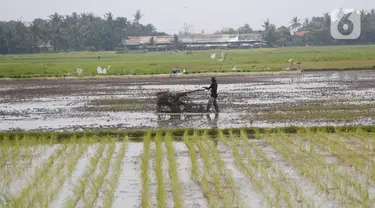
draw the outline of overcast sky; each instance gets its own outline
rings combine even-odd
[[[375,7],[375,0],[188,0],[184,1],[180,0],[137,0],[133,1],[119,0],[10,0],[0,0],[0,20],[16,20],[22,18],[23,21],[30,21],[36,18],[46,18],[55,12],[64,15],[74,12],[92,12],[96,15],[103,16],[106,12],[111,11],[115,17],[122,16],[133,19],[132,15],[139,8],[144,15],[140,23],[152,23],[160,31],[171,33],[181,31],[185,22],[192,25],[192,30],[196,32],[203,30],[206,32],[213,32],[224,27],[232,27],[236,28],[247,23],[254,29],[261,29],[261,26],[265,19],[269,18],[271,22],[278,26],[283,25],[288,25],[292,17],[296,16],[303,20],[304,18],[329,12],[337,8],[351,8],[368,10]]]

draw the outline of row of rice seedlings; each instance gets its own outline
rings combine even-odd
[[[33,203],[33,201],[29,201],[29,197],[34,193],[35,189],[34,189],[40,182],[40,181],[44,180],[48,177],[51,177],[48,174],[55,163],[55,162],[60,160],[63,153],[67,150],[68,146],[66,142],[65,142],[60,146],[59,146],[51,156],[43,163],[41,167],[37,169],[37,172],[33,175],[31,177],[28,181],[28,182],[24,187],[18,194],[18,195],[11,199],[12,208],[13,207],[29,207],[24,203]]]
[[[207,182],[205,181],[207,183],[211,185],[212,185],[215,190],[215,198],[211,198],[215,201],[213,203],[209,201],[209,204],[213,204],[214,207],[218,207],[217,206],[221,207],[226,207],[231,206],[231,201],[232,203],[231,197],[228,197],[228,193],[227,193],[225,184],[223,184],[223,182],[220,178],[220,176],[218,168],[213,161],[209,153],[210,149],[206,148],[204,144],[206,139],[206,136],[204,132],[203,135],[197,136],[200,134],[199,133],[195,131],[193,136],[195,136],[198,149],[203,160],[204,168],[204,173],[202,174],[207,174]]]
[[[369,133],[361,129],[357,129],[356,132],[348,133],[337,133],[345,140],[346,140],[348,145],[355,149],[357,154],[359,154],[363,156],[368,156],[368,155],[373,153],[375,149],[375,138],[373,134],[369,134]]]
[[[203,137],[203,141],[204,141],[206,145],[208,150],[211,150],[212,155],[215,160],[218,170],[222,177],[222,181],[226,183],[230,188],[226,202],[227,202],[231,203],[227,205],[237,207],[244,207],[244,205],[240,196],[240,194],[232,176],[228,169],[225,165],[224,162],[221,157],[220,154],[219,150],[215,146],[212,141],[207,134],[207,131],[205,131]]]
[[[297,149],[295,153],[293,144],[287,143],[283,143],[284,138],[280,135],[275,133],[263,138],[269,144],[278,152],[282,154],[282,156],[294,166],[301,174],[310,179],[323,191],[328,194],[330,191],[328,187],[329,184],[322,181],[327,177],[326,172],[321,172],[321,169],[315,168],[315,164],[311,164],[313,160],[309,161],[303,161],[304,156]],[[311,159],[314,159],[313,156],[310,156]]]
[[[73,196],[72,196],[65,201],[64,207],[71,208],[72,208],[76,207],[80,200],[84,198],[86,187],[90,180],[90,178],[94,173],[98,166],[100,160],[104,155],[105,145],[100,143],[99,143],[94,146],[97,146],[95,153],[89,159],[89,163],[86,167],[84,172],[80,178],[79,177],[78,181],[73,188],[73,192],[74,192]]]
[[[33,158],[34,149],[37,147],[35,140],[31,139],[26,136],[21,138],[17,137],[13,141],[6,138],[0,143],[0,177],[6,181],[11,181],[15,177],[19,177],[24,171],[27,167],[27,164],[30,164]]]
[[[242,137],[236,138],[234,137],[232,132],[230,132],[230,138],[233,142],[234,139],[239,140],[238,143],[239,144],[242,151],[247,157],[247,165],[248,165],[254,168],[255,174],[261,174],[261,179],[262,177],[263,181],[260,181],[262,187],[260,188],[264,189],[268,187],[268,186],[272,186],[275,192],[275,194],[271,200],[267,201],[271,203],[271,206],[276,207],[281,207],[282,201],[281,194],[281,190],[277,183],[275,178],[270,176],[268,171],[268,167],[263,164],[258,162],[258,158],[254,155],[252,153],[248,148],[250,148],[245,144],[244,146],[244,140],[240,138]],[[288,196],[286,202],[290,201]],[[267,191],[268,193],[266,194],[270,195],[269,191]]]
[[[342,172],[337,171],[337,164],[329,164],[324,157],[316,153],[314,149],[310,145],[310,149],[307,149],[305,145],[300,145],[293,143],[293,139],[281,132],[277,134],[283,138],[276,139],[276,134],[273,139],[265,137],[266,140],[270,141],[271,145],[278,149],[288,160],[292,160],[296,166],[304,175],[309,177],[319,186],[327,193],[333,193],[335,198],[333,199],[338,199],[341,204],[345,206],[352,203],[358,203],[360,202],[351,191],[349,191],[345,185],[344,180],[342,180]],[[309,169],[314,166],[314,169]],[[296,150],[294,149],[296,146]]]
[[[144,137],[143,140],[143,146],[144,144],[143,152],[141,156],[141,174],[142,186],[141,205],[142,208],[146,208],[150,206],[148,206],[149,192],[149,188],[150,182],[148,169],[149,169],[150,149],[151,139],[151,135],[149,131]]]
[[[354,133],[340,134],[339,135],[348,141],[347,145],[352,152],[355,151],[355,152],[358,157],[362,157],[365,160],[369,167],[370,171],[367,171],[367,174],[370,179],[372,184],[374,183],[375,179],[375,161],[373,156],[375,151],[375,136],[364,131],[360,129],[356,129],[358,130]]]
[[[28,163],[28,159],[30,159],[30,157],[26,158],[21,157],[21,153],[22,149],[27,149],[27,147],[20,147],[19,142],[17,141],[12,143],[11,141],[6,141],[5,139],[0,145],[0,178],[2,179],[2,183],[0,184],[1,188],[6,188],[12,181],[12,179],[17,177],[22,171],[25,166],[26,168],[26,163]]]
[[[241,148],[237,148],[241,146],[240,141],[239,139],[234,137],[231,131],[229,132],[230,136],[228,137],[224,135],[222,131],[218,131],[218,137],[219,141],[231,148],[233,156],[234,156],[235,164],[241,172],[242,172],[249,178],[256,188],[258,192],[259,192],[265,197],[266,203],[269,207],[277,207],[277,204],[274,203],[271,196],[268,192],[264,187],[263,181],[260,179],[256,173],[256,164],[250,165],[249,166],[249,161],[252,161],[251,156],[247,155],[245,155],[249,158],[247,158],[248,162],[247,164],[244,162],[242,154],[247,154],[244,152],[248,152],[248,151]]]
[[[40,206],[38,207],[47,207],[50,203],[56,196],[65,182],[67,178],[70,178],[77,164],[79,159],[84,153],[87,150],[88,146],[87,144],[75,144],[76,138],[72,138],[72,144],[70,144],[71,148],[67,154],[67,159],[60,159],[58,166],[53,173],[53,177],[47,176],[42,182],[38,184],[36,190],[45,190],[43,191],[38,191],[35,197],[38,202]]]
[[[184,142],[189,152],[190,161],[191,163],[191,177],[193,181],[197,182],[198,180],[198,161],[196,152],[194,148],[194,143],[190,138],[190,137],[187,132],[184,132],[183,139]]]
[[[199,184],[202,190],[204,197],[207,199],[209,207],[217,207],[218,199],[217,201],[214,197],[214,192],[213,192],[208,181],[208,174],[210,170],[206,165],[203,165],[203,172],[198,169],[200,169],[198,165],[198,156],[196,152],[197,139],[199,140],[197,131],[194,131],[193,135],[191,136],[186,135],[188,134],[184,134],[184,138],[185,144],[189,150],[190,160],[192,164],[192,169],[191,176],[192,180],[193,180]],[[202,158],[202,153],[200,153],[200,154]]]
[[[170,132],[168,132],[165,136],[164,138],[165,146],[167,150],[167,154],[168,162],[169,166],[168,167],[169,176],[172,184],[172,189],[174,205],[175,208],[182,208],[183,206],[181,196],[181,189],[179,181],[179,177],[178,177],[176,160],[175,153],[172,136]]]
[[[165,200],[165,187],[163,169],[163,159],[162,140],[162,135],[158,132],[155,137],[155,149],[156,147],[154,169],[156,175],[157,183],[157,207],[160,208],[166,207]]]
[[[98,172],[89,184],[87,195],[86,194],[83,201],[85,202],[83,206],[83,207],[88,208],[95,207],[95,204],[99,196],[100,191],[106,177],[109,171],[110,162],[115,150],[116,146],[115,140],[111,140],[110,144],[108,144],[105,155],[100,162]],[[101,142],[106,142],[106,138],[103,138]]]
[[[319,133],[317,137],[320,141],[324,141],[326,145],[322,146],[324,150],[328,151],[343,162],[354,168],[358,172],[364,174],[367,178],[372,179],[372,175],[374,170],[375,162],[370,158],[373,158],[369,155],[364,156],[357,151],[358,147],[351,147],[341,140],[340,136],[328,135]]]
[[[114,163],[114,170],[111,176],[110,175],[110,180],[106,183],[108,183],[107,189],[104,190],[104,197],[105,199],[104,204],[104,208],[111,208],[114,200],[114,193],[118,186],[118,182],[123,166],[122,159],[124,158],[126,151],[128,143],[128,136],[126,136],[125,140],[121,145],[121,147],[118,153],[117,152],[117,157]]]
[[[10,174],[6,175],[10,175],[18,177],[21,175],[31,162],[33,157],[33,148],[37,147],[39,145],[34,145],[29,142],[33,142],[32,140],[28,140],[28,137],[24,137],[19,140],[17,140],[13,143],[12,144],[12,152],[17,154],[16,155],[12,155],[12,158],[9,165],[8,164],[6,170],[11,170]],[[15,152],[14,147],[17,149]]]
[[[341,195],[342,194],[348,195],[348,197],[355,201],[355,200],[359,201],[363,203],[370,203],[369,194],[368,190],[369,190],[368,184],[362,184],[356,179],[351,176],[346,172],[338,170],[339,166],[334,163],[329,164],[330,171],[335,172],[335,177],[332,178],[336,186],[340,186]],[[320,135],[309,133],[310,146],[315,145],[319,147],[320,149],[325,150],[331,153],[338,158],[340,154],[345,152],[343,151],[337,150],[337,146],[326,139],[322,139]],[[327,163],[326,159],[322,158],[323,162]],[[344,181],[347,186],[343,185]],[[342,177],[336,177],[340,175]],[[356,157],[354,155],[353,159]]]
[[[0,170],[4,169],[7,163],[8,163],[12,164],[11,160],[14,159],[19,159],[19,156],[21,151],[20,144],[20,139],[19,136],[17,136],[14,141],[13,141],[6,137],[5,139],[1,141],[0,146]],[[23,140],[21,140],[21,141],[25,141]]]
[[[275,174],[275,176],[271,178],[271,182],[273,186],[279,193],[287,204],[290,207],[297,206],[292,203],[291,195],[294,194],[294,198],[297,202],[302,203],[310,207],[314,207],[314,203],[311,198],[304,196],[300,186],[294,181],[289,178],[282,169],[279,168],[276,163],[272,162],[270,158],[265,154],[263,150],[252,142],[250,142],[246,132],[242,130],[240,133],[240,139],[242,139],[246,145],[253,149],[259,157],[263,160],[264,164],[260,162],[260,165],[271,170],[266,172]],[[265,136],[270,136],[268,135],[260,135],[257,131],[254,138],[261,139]],[[274,177],[277,176],[277,178]]]

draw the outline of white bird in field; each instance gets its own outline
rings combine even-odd
[[[211,55],[210,57],[213,61],[215,59],[216,55],[216,53],[212,54]]]
[[[182,74],[186,73],[186,71],[184,68],[182,73],[184,73]]]
[[[81,75],[83,72],[84,71],[80,68],[77,68],[76,71],[78,75]]]
[[[102,68],[99,66],[97,68],[97,72],[98,74],[102,74],[103,72]]]
[[[224,52],[222,52],[222,58],[217,62],[223,62],[221,61],[225,60],[226,57],[224,56]]]
[[[106,68],[102,69],[99,65],[97,68],[97,73],[100,74],[106,74],[109,69],[111,66],[110,64],[108,67],[109,68]]]
[[[232,69],[233,71],[237,70],[236,66],[235,65]]]
[[[288,61],[289,63],[292,62],[293,59],[289,59]]]

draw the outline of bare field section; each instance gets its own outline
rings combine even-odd
[[[0,131],[18,130],[33,131],[81,131],[97,129],[136,129],[159,128],[227,128],[250,127],[304,126],[349,125],[373,125],[375,116],[375,70],[355,70],[353,71],[332,71],[304,72],[292,75],[248,76],[223,76],[217,77],[218,85],[220,115],[214,115],[214,109],[211,109],[211,114],[201,115],[172,115],[155,113],[156,107],[156,92],[168,90],[178,92],[199,89],[210,85],[210,77],[147,78],[143,79],[101,79],[79,80],[0,80]],[[204,91],[192,94],[192,102],[206,105],[210,92]]]
[[[353,133],[300,132],[296,134],[277,133],[253,134],[249,135],[244,131],[234,133],[230,130],[225,133],[219,131],[217,136],[212,137],[206,131],[187,133],[177,139],[168,131],[164,134],[144,134],[139,143],[126,136],[120,140],[108,137],[90,137],[78,139],[74,136],[59,143],[52,137],[34,137],[26,136],[11,140],[4,138],[0,143],[0,206],[5,207],[172,207],[329,207],[372,207],[375,202],[375,167],[373,158],[375,145],[375,136],[359,130]]]

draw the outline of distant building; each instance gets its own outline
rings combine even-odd
[[[249,34],[204,34],[182,35],[178,36],[180,43],[185,45],[187,49],[202,50],[220,48],[243,48],[262,47],[267,43],[261,39],[263,38],[260,33],[251,33]],[[129,36],[123,41],[123,47],[130,49],[134,49],[142,47],[151,50],[160,50],[173,49],[173,35],[168,36]],[[153,44],[149,43],[152,37],[153,37]]]
[[[50,41],[46,42],[48,43],[44,42],[38,45],[39,51],[42,52],[49,52],[53,51],[53,46],[52,46]]]
[[[311,31],[298,31],[300,32],[295,32],[295,36],[302,37],[309,33]]]

